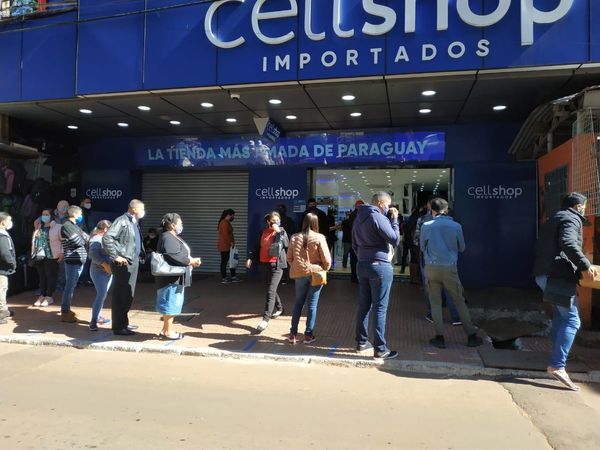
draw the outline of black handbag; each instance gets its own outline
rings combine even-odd
[[[280,256],[283,249],[283,243],[281,235],[281,233],[277,233],[274,237],[272,242],[269,247],[268,252],[268,256],[271,257],[278,257]]]

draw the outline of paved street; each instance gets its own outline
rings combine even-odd
[[[0,449],[206,449],[229,448],[260,449],[270,448],[361,449],[393,448],[398,449],[580,449],[600,447],[600,389],[598,385],[583,385],[579,394],[562,390],[549,380],[512,380],[502,383],[486,380],[436,379],[429,377],[402,376],[383,367],[363,369],[266,361],[238,361],[163,354],[142,354],[0,344],[2,395],[0,399]]]

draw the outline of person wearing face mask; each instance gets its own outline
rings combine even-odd
[[[393,258],[393,251],[397,246],[400,240],[398,217],[398,209],[390,208],[391,198],[388,193],[380,191],[374,194],[370,205],[359,206],[356,220],[353,224],[352,235],[352,245],[357,257],[357,273],[359,284],[359,303],[356,326],[357,351],[361,352],[373,348],[375,358],[388,359],[398,357],[398,352],[388,349],[385,337],[386,321],[388,305],[393,278],[393,267],[391,262]],[[374,339],[372,345],[369,339],[369,313],[373,312],[374,332]]]
[[[57,205],[54,211],[53,221],[60,225],[62,225],[67,219],[67,210],[69,206],[68,201],[64,200],[60,200]],[[59,268],[57,277],[56,290],[58,292],[63,292],[65,284],[65,264],[63,259],[59,263]]]
[[[59,262],[63,260],[63,254],[61,234],[61,225],[52,220],[51,210],[45,209],[36,224],[36,229],[33,234],[32,241],[32,255],[39,252],[43,253],[43,258],[36,263],[36,268],[38,273],[40,294],[32,306],[39,307],[45,307],[54,303],[53,295],[56,288],[57,279],[59,267]]]
[[[571,380],[565,369],[569,353],[580,325],[578,306],[577,285],[580,279],[592,280],[599,275],[583,252],[583,226],[587,221],[585,214],[587,197],[574,191],[563,198],[561,210],[557,212],[541,227],[537,244],[534,271],[535,280],[544,294],[544,301],[552,304],[552,351],[550,364],[547,368],[548,373],[572,391],[580,390]]]
[[[287,258],[285,249],[289,247],[289,240],[286,231],[281,228],[281,220],[278,212],[274,211],[265,216],[266,227],[262,232],[253,252],[250,254],[245,266],[250,269],[253,263],[253,259],[258,259],[266,275],[267,288],[265,309],[263,314],[263,318],[255,330],[260,333],[265,330],[268,326],[270,319],[276,318],[282,315],[284,310],[282,301],[277,291],[283,275],[283,269],[287,267]]]
[[[218,223],[218,238],[217,247],[221,257],[220,271],[222,278],[222,284],[228,284],[234,282],[241,282],[242,280],[236,276],[236,268],[230,268],[230,277],[227,277],[227,266],[230,256],[230,252],[235,246],[235,241],[232,224],[235,218],[235,211],[232,209],[225,209],[222,213]]]
[[[329,220],[326,213],[317,207],[317,202],[315,198],[310,198],[307,203],[307,208],[304,212],[301,219],[300,223],[304,223],[304,217],[309,213],[315,214],[318,218],[319,228],[319,233],[323,234],[327,238],[329,230]]]
[[[90,331],[98,331],[98,325],[108,324],[110,320],[105,318],[100,315],[109,289],[112,282],[112,271],[109,258],[102,246],[102,239],[106,232],[111,227],[111,222],[107,220],[101,220],[93,231],[89,246],[90,275],[96,290],[96,296],[93,302],[92,309],[92,314],[89,325]]]
[[[158,233],[156,228],[149,228],[143,242],[146,253],[150,253],[156,251],[157,249],[159,238]]]
[[[114,334],[125,336],[135,334],[134,330],[139,327],[129,323],[128,314],[134,297],[140,261],[145,255],[140,229],[139,222],[145,215],[145,205],[140,200],[134,199],[129,204],[128,212],[117,218],[102,239],[103,246],[111,261],[111,268],[113,275],[112,313],[112,329]]]
[[[65,265],[65,286],[61,306],[61,322],[74,323],[78,321],[77,316],[71,309],[71,303],[74,291],[83,269],[83,265],[87,259],[87,252],[86,247],[89,241],[89,236],[78,226],[83,220],[81,208],[73,205],[68,208],[67,213],[68,220],[61,226],[61,234]]]
[[[89,222],[91,214],[92,202],[89,197],[86,197],[81,200],[80,207],[82,208],[83,220],[81,227],[86,233],[90,233],[91,229],[90,222]]]
[[[12,219],[10,215],[4,212],[0,212],[0,324],[8,323],[6,319],[14,314],[8,308],[6,299],[8,287],[8,276],[16,272],[16,260],[14,244],[11,237],[8,232],[13,226]]]
[[[177,340],[183,337],[182,333],[173,331],[173,318],[181,312],[184,300],[184,290],[191,285],[192,269],[200,266],[202,260],[197,257],[192,257],[190,247],[180,236],[183,231],[183,225],[180,215],[176,213],[169,213],[164,215],[161,224],[163,232],[159,240],[157,251],[162,254],[167,263],[173,266],[187,267],[185,273],[180,276],[156,276],[155,281],[157,290],[156,309],[163,316],[163,327],[159,334],[159,337],[172,340]]]

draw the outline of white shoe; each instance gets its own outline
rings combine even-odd
[[[46,298],[43,296],[39,296],[35,302],[34,302],[33,306],[38,307],[40,307],[42,302]]]
[[[54,303],[54,301],[52,297],[45,297],[43,301],[42,301],[40,306],[45,307],[46,307]]]
[[[263,319],[256,328],[257,331],[260,332],[264,331],[268,326],[269,322]]]
[[[569,389],[573,391],[579,391],[579,387],[574,384],[567,373],[564,368],[557,369],[550,366],[547,369],[547,373],[563,384]]]

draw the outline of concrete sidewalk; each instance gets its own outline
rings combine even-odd
[[[0,325],[0,342],[71,346],[97,349],[207,355],[222,357],[288,359],[317,363],[363,366],[380,365],[372,356],[372,351],[359,354],[355,352],[354,329],[359,286],[343,279],[334,279],[324,288],[320,299],[315,333],[317,341],[309,345],[301,344],[292,345],[287,342],[294,299],[294,283],[280,287],[280,294],[286,311],[282,316],[271,321],[269,327],[259,335],[254,331],[262,316],[265,294],[264,285],[257,280],[222,286],[218,275],[196,275],[192,287],[187,290],[183,314],[176,319],[176,329],[186,336],[180,341],[167,341],[157,338],[161,327],[160,316],[155,310],[155,283],[139,283],[129,321],[140,326],[136,335],[131,337],[113,336],[109,324],[93,333],[88,328],[95,288],[77,288],[72,307],[82,321],[73,325],[59,321],[60,299],[58,295],[55,304],[45,308],[33,307],[34,293],[28,292],[9,298],[9,306],[16,314],[6,325]],[[386,362],[386,368],[447,375],[486,376],[521,375],[532,376],[531,370],[544,370],[548,362],[549,338],[522,338],[526,351],[496,350],[489,342],[478,348],[467,348],[463,328],[446,325],[445,335],[448,348],[441,351],[427,343],[434,333],[433,326],[424,319],[423,291],[420,287],[402,283],[394,283],[388,314],[387,328],[388,346],[401,354],[397,360]],[[575,378],[583,381],[600,380],[600,350],[574,348],[575,360],[568,365]],[[110,318],[110,293],[103,315]],[[298,331],[304,332],[305,315]],[[543,372],[532,375],[545,376]]]

